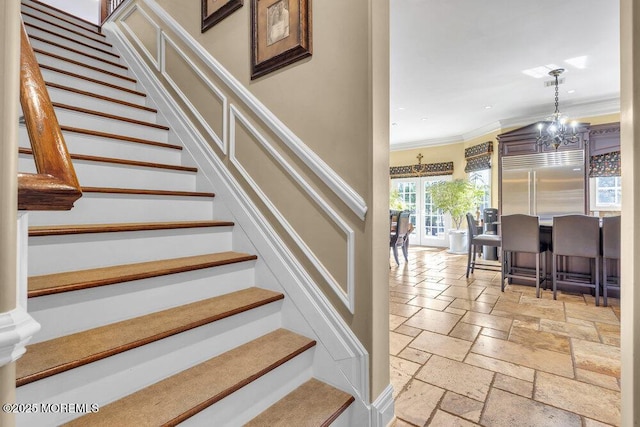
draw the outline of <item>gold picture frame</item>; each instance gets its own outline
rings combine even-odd
[[[204,32],[228,16],[236,10],[243,6],[243,0],[201,0],[201,32]]]
[[[312,52],[311,21],[311,0],[252,0],[252,45],[251,80],[255,79],[307,57],[311,56]]]

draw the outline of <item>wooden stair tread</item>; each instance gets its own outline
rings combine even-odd
[[[167,148],[171,149],[182,150],[182,146],[155,141],[145,139],[110,133],[86,129],[71,127],[65,125],[61,125],[60,128],[63,131],[77,133],[94,136],[113,139],[156,146]]]
[[[128,68],[127,66],[93,55],[87,53],[46,39],[38,36],[29,34],[29,38],[32,39],[69,51],[92,59],[98,61],[120,68],[127,70]]]
[[[108,87],[117,90],[133,94],[139,96],[146,97],[145,93],[132,89],[127,88],[103,81],[78,74],[51,66],[43,64],[39,64],[40,68],[43,69],[52,71],[72,77]]]
[[[24,22],[25,27],[34,28],[38,30],[58,37],[72,42],[81,45],[85,47],[114,57],[119,58],[120,56],[114,53],[104,49],[99,48],[63,35],[54,32],[45,28],[33,24],[28,22]]]
[[[109,97],[85,91],[51,82],[45,82],[45,85],[49,87],[67,91],[111,102],[146,111],[157,113],[157,110],[153,108]]]
[[[191,197],[215,197],[215,193],[203,192],[180,191],[166,190],[158,190],[136,189],[123,188],[101,187],[82,187],[82,192],[93,193],[116,194],[127,194],[150,195],[168,196]]]
[[[164,125],[155,123],[138,120],[127,117],[111,114],[106,113],[99,111],[91,110],[84,108],[69,105],[56,102],[52,102],[52,105],[56,108],[66,109],[83,113],[126,122],[135,124],[143,126],[151,127],[164,130],[170,130],[169,126]]]
[[[61,25],[51,21],[42,17],[39,17],[33,14],[28,12],[22,11],[21,14],[35,19],[41,22],[43,22],[60,29],[67,31],[84,38],[85,39],[99,43],[111,48],[112,44],[105,41],[104,35],[101,39],[96,39],[87,35],[87,34]]]
[[[254,255],[229,251],[216,253],[137,263],[58,273],[28,277],[28,297],[34,297],[124,282],[172,274],[254,260],[258,258]]]
[[[50,5],[36,0],[31,0],[35,3],[43,7],[43,9],[38,8],[31,4],[21,2],[21,5],[42,12],[73,25],[93,32],[97,35],[105,37],[106,36],[97,30],[101,27],[94,23],[93,23]],[[46,11],[47,8],[70,17],[74,19],[79,20],[92,27],[96,29],[90,29],[86,27],[80,25],[75,22],[53,15],[49,12]]]
[[[251,382],[314,346],[315,341],[283,329],[279,329],[154,384],[148,387],[100,408],[99,412],[82,417],[72,421],[64,426],[112,426],[129,425],[142,426],[175,425],[185,420]]]
[[[163,164],[159,163],[144,162],[135,160],[121,159],[97,156],[71,153],[69,155],[71,159],[78,160],[90,161],[125,165],[130,166],[146,167],[158,169],[163,169],[174,170],[184,172],[197,172],[197,168],[188,166]],[[21,147],[19,149],[19,153],[29,155],[33,155],[32,149]]]
[[[183,222],[156,222],[134,223],[89,224],[69,225],[56,225],[34,226],[29,226],[29,237],[60,235],[99,233],[116,232],[141,231],[193,228],[214,227],[223,227],[232,226],[235,224],[229,221],[187,221]]]
[[[126,320],[27,346],[27,351],[16,365],[17,387],[69,370],[200,326],[279,300],[284,298],[283,294],[259,288],[249,288],[238,291]]]
[[[245,427],[272,427],[309,426],[328,426],[355,400],[353,396],[316,379],[311,379],[287,395],[246,424]]]
[[[113,72],[105,70],[101,68],[89,65],[85,63],[68,58],[49,52],[37,48],[33,48],[34,53],[48,56],[57,60],[66,62],[86,68],[95,71],[115,77],[120,79],[129,81],[136,84],[137,80],[131,77]]]

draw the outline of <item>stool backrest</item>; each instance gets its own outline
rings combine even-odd
[[[602,251],[603,257],[619,259],[620,257],[620,246],[621,242],[620,238],[621,228],[621,216],[613,216],[611,217],[604,217],[602,221]]]
[[[502,243],[502,250],[507,251],[535,253],[540,253],[540,238],[539,217],[521,214],[513,214],[511,215],[502,215],[500,220]]]
[[[553,217],[552,245],[554,254],[561,255],[567,255],[594,258],[599,257],[600,249],[600,233],[599,218],[583,215],[565,215]]]
[[[470,245],[471,243],[473,238],[479,234],[477,228],[476,222],[472,214],[467,212],[466,216],[468,229],[468,241]]]

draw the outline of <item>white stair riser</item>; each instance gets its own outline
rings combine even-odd
[[[123,320],[182,305],[240,290],[255,285],[254,262],[250,261],[133,281],[81,290],[37,297],[29,299],[29,312],[42,327],[30,343],[35,343],[86,330]]]
[[[85,21],[66,14],[63,14],[53,9],[46,7],[42,3],[38,3],[27,0],[23,0],[22,9],[32,14],[41,13],[30,7],[25,7],[25,5],[33,5],[34,7],[47,12],[49,15],[43,14],[50,19],[52,19],[50,15],[53,15],[60,18],[73,23],[78,24],[74,28],[80,27],[96,31],[96,26],[89,23]],[[67,23],[61,22],[61,25],[70,25]]]
[[[68,24],[58,21],[58,22],[53,18],[35,18],[31,16],[23,15],[23,21],[26,23],[30,23],[41,28],[54,32],[62,36],[72,38],[86,44],[99,49],[107,50],[112,52],[113,48],[107,44],[102,43],[99,41],[105,41],[104,38],[100,39],[94,36],[84,35],[80,35],[66,29],[69,28],[74,31],[78,31]],[[55,24],[60,25],[65,28],[61,28],[49,22],[55,22]],[[31,13],[28,10],[27,13]]]
[[[55,108],[56,116],[60,124],[69,126],[109,133],[113,133],[116,131],[120,135],[166,143],[168,140],[168,130],[123,121],[80,112],[63,108]]]
[[[146,222],[205,220],[212,220],[213,198],[203,197],[153,196],[118,194],[85,193],[76,201],[73,210],[62,212],[30,212],[29,221],[30,225],[83,224],[121,222]]]
[[[112,62],[120,63],[120,59],[117,55],[110,54],[108,49],[96,49],[74,41],[56,35],[30,26],[25,26],[28,34],[34,36],[41,38],[71,49],[96,57]]]
[[[262,412],[274,403],[307,381],[312,378],[313,350],[303,353],[257,379],[248,385],[240,389],[181,423],[180,427],[208,427],[214,425],[218,427],[234,427],[243,425]],[[305,415],[301,414],[301,418]]]
[[[127,69],[113,65],[113,63],[119,63],[118,58],[108,58],[107,62],[76,52],[38,40],[31,38],[30,41],[33,48],[35,48],[70,59],[111,72],[118,74],[123,74],[127,73]]]
[[[111,74],[102,72],[77,64],[56,58],[49,55],[38,53],[36,51],[36,57],[39,64],[53,67],[73,73],[102,81],[115,85],[128,88],[129,89],[136,90],[136,83],[130,80]],[[118,73],[119,76],[126,76],[126,69],[124,73]]]
[[[79,181],[82,186],[95,187],[106,187],[155,190],[191,191],[195,189],[196,173],[156,168],[132,166],[101,162],[78,160],[73,160],[74,168]],[[36,171],[32,156],[20,154],[18,167],[20,172],[35,173]]]
[[[101,407],[117,399],[218,355],[278,328],[281,323],[277,302],[148,344],[69,371],[28,384],[17,389],[16,401],[20,403],[34,402],[43,403],[98,403]],[[57,425],[79,416],[79,414],[39,414],[18,415],[16,421],[19,426],[44,426]]]
[[[106,157],[130,159],[138,160],[143,159],[147,162],[151,162],[167,164],[181,164],[182,155],[182,151],[170,148],[160,147],[152,145],[106,138],[63,131],[63,136],[69,152],[75,154],[82,154]],[[30,144],[26,130],[23,125],[19,129],[19,146],[29,148]]]
[[[131,118],[131,119],[147,121],[155,124],[157,117],[157,113],[150,111],[120,104],[116,102],[79,94],[62,89],[47,87],[52,102],[57,102],[74,106],[100,111],[107,113]]]
[[[207,227],[209,228],[143,231],[111,233],[101,233],[58,236],[34,237],[29,239],[28,255],[29,259],[28,276],[48,274],[64,271],[70,271],[125,264],[205,254],[230,250],[232,241],[230,227]]]
[[[65,75],[67,74],[45,69],[41,69],[44,81],[51,82],[100,95],[109,97],[143,106],[146,104],[146,97],[138,94],[115,88],[106,85],[85,80],[81,78]]]

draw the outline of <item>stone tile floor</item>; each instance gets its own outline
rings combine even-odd
[[[415,426],[563,426],[595,427],[620,424],[620,301],[609,297],[609,307],[595,307],[595,298],[590,295],[561,293],[554,302],[551,290],[543,291],[540,299],[535,298],[535,287],[510,285],[503,294],[500,289],[500,273],[477,270],[469,279],[465,279],[466,255],[453,255],[439,248],[411,247],[408,262],[396,267],[392,257],[389,279],[390,301],[390,338],[391,382],[394,388],[396,427]]]

